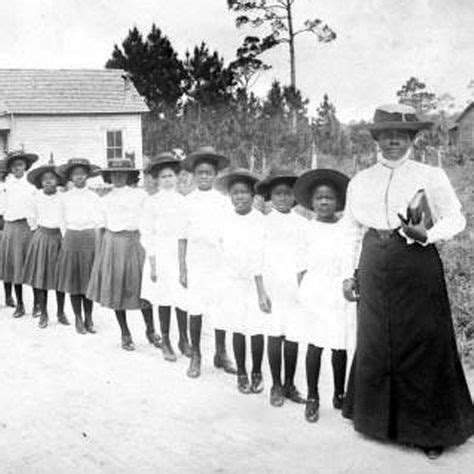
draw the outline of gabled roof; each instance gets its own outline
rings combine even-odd
[[[471,102],[464,110],[459,116],[456,120],[457,124],[458,123],[463,119],[466,114],[470,112],[474,106],[474,102]]]
[[[124,71],[116,69],[88,70],[79,69],[75,70],[0,69],[0,114],[65,114],[138,113],[147,112],[148,108],[131,81],[127,79]]]

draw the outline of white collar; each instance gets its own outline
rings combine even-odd
[[[388,160],[384,158],[380,149],[377,152],[377,162],[381,164],[383,166],[392,169],[396,169],[403,165],[406,161],[408,161],[412,154],[412,147],[410,147],[407,151],[404,156],[397,160]]]

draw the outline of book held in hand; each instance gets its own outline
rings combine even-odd
[[[421,189],[417,191],[407,207],[407,220],[411,223],[416,225],[423,219],[425,227],[429,230],[433,225],[433,221],[431,209],[430,209],[426,193],[424,189]]]

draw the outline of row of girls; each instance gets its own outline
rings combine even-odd
[[[131,161],[117,158],[99,173],[113,186],[103,198],[86,197],[85,180],[97,171],[88,163],[71,161],[58,170],[39,166],[28,173],[28,179],[43,191],[36,195],[36,214],[32,217],[23,210],[28,192],[24,172],[32,160],[25,154],[8,156],[6,169],[14,174],[6,184],[5,227],[2,243],[0,272],[5,282],[14,284],[17,297],[16,317],[24,314],[20,284],[26,282],[33,287],[45,322],[45,290],[54,288],[58,292],[58,321],[66,322],[61,305],[66,291],[86,308],[85,330],[93,328],[90,312],[93,301],[114,310],[120,327],[123,350],[135,349],[127,321],[127,310],[142,310],[149,342],[161,348],[166,361],[177,360],[170,338],[171,310],[176,309],[180,353],[190,358],[188,377],[197,378],[201,372],[201,334],[203,325],[214,328],[215,349],[214,366],[237,375],[237,389],[245,395],[263,392],[262,364],[265,340],[272,381],[269,403],[278,408],[288,400],[305,404],[305,420],[315,423],[319,416],[318,382],[323,348],[331,349],[334,384],[333,406],[354,422],[355,429],[366,435],[422,448],[431,459],[439,456],[445,447],[461,444],[474,433],[474,409],[457,350],[443,270],[435,243],[452,238],[466,227],[460,204],[444,171],[412,160],[415,135],[432,124],[420,121],[412,108],[396,104],[377,108],[369,129],[379,149],[376,163],[350,180],[337,170],[309,170],[298,177],[289,170],[273,169],[262,179],[244,168],[227,171],[230,161],[210,147],[202,147],[181,161],[166,153],[154,158],[147,170],[158,183],[158,193],[148,196],[135,186],[140,174]],[[303,397],[293,383],[300,344],[306,344],[307,397]],[[357,330],[356,347],[347,387],[345,381],[348,343],[357,300]],[[193,174],[196,189],[184,197],[175,189],[181,167]],[[63,211],[55,213],[45,203],[54,202],[58,180],[72,180],[74,188],[57,199]],[[428,203],[426,209],[408,207],[422,189]],[[231,334],[236,370],[226,351],[226,334]],[[309,222],[294,210],[295,201],[313,214]],[[153,310],[158,307],[162,338],[153,328]],[[269,213],[255,209],[254,195],[262,196]],[[73,303],[77,326],[81,327],[80,306]],[[66,231],[62,242],[57,230],[63,217]],[[246,359],[247,346],[251,355],[251,371],[248,375]],[[80,195],[68,214],[67,205],[75,194]],[[27,220],[31,217],[37,229],[32,236]],[[424,220],[427,210],[431,210],[431,227]],[[52,288],[44,284],[51,272]]]

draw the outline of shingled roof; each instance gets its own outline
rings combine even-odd
[[[127,79],[124,71],[116,69],[90,70],[63,70],[7,69],[0,69],[0,114],[98,114],[105,113],[109,114],[138,113],[147,112],[148,108],[131,81]]]

